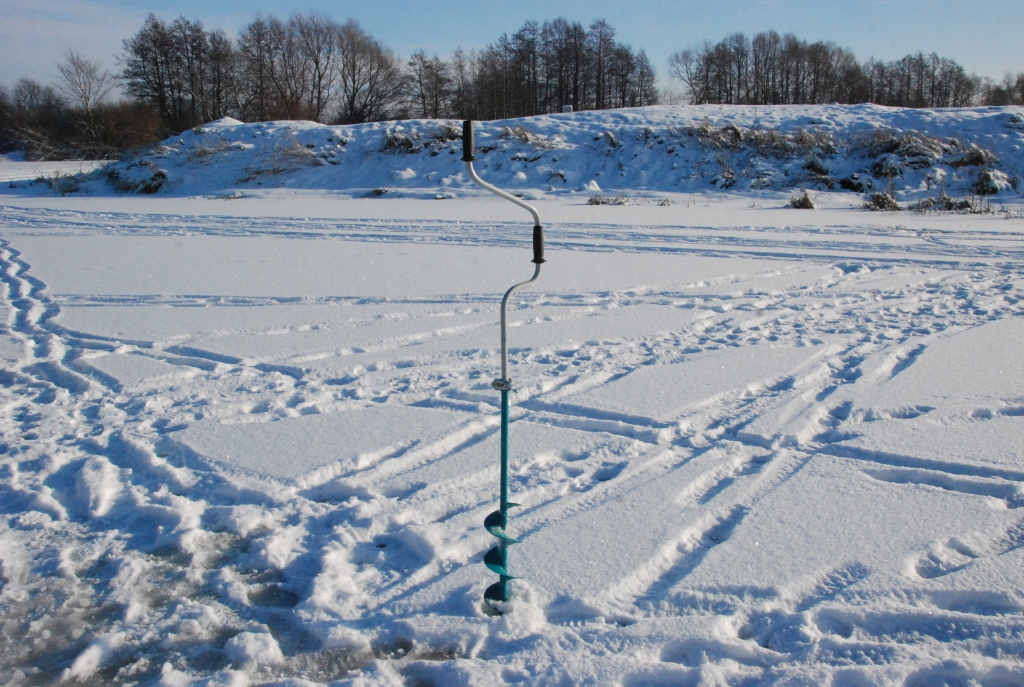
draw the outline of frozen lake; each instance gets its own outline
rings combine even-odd
[[[548,228],[548,260],[536,285],[515,295],[510,315],[512,500],[514,603],[502,618],[484,612],[481,595],[494,578],[481,561],[494,540],[481,525],[498,500],[498,307],[504,289],[531,274],[528,218],[500,201],[469,193],[445,200],[346,198],[327,192],[281,188],[237,197],[55,197],[7,189],[0,197],[0,264],[3,288],[0,491],[0,607],[6,640],[0,648],[0,684],[49,684],[58,680],[175,685],[453,685],[1024,684],[1024,362],[1024,227],[1019,202],[990,215],[866,212],[851,194],[821,194],[819,211],[789,210],[787,194],[660,194],[670,202],[594,208],[587,193],[554,195],[536,201]]]

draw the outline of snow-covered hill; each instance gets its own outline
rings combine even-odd
[[[542,193],[619,191],[698,192],[710,189],[748,191],[806,188],[864,192],[869,190],[956,196],[1013,192],[1024,172],[1024,107],[935,110],[894,109],[871,105],[833,106],[667,106],[554,115],[480,123],[477,132],[478,168],[491,182],[535,196]],[[417,197],[447,197],[471,186],[461,164],[461,130],[457,121],[418,120],[335,127],[299,121],[245,124],[226,118],[175,137],[141,155],[108,166],[99,177],[122,191],[184,195],[223,193],[241,189],[276,187],[341,190],[355,194],[392,192]]]

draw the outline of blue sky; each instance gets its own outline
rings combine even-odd
[[[122,40],[136,32],[150,11],[167,20],[182,15],[233,34],[259,11],[284,17],[293,12],[316,11],[340,20],[355,18],[376,37],[404,57],[418,48],[445,56],[456,47],[483,47],[504,32],[513,33],[527,19],[545,20],[561,16],[587,24],[595,18],[605,18],[617,29],[619,40],[647,50],[664,87],[668,84],[666,61],[672,52],[708,39],[714,42],[737,30],[751,35],[766,29],[795,33],[804,40],[830,40],[852,49],[859,58],[894,59],[918,50],[953,58],[971,72],[1000,79],[1005,71],[1024,72],[1024,0],[677,0],[586,0],[491,2],[392,0],[319,0],[170,0],[158,3],[129,0],[0,0],[0,83],[9,86],[22,75],[49,83],[56,79],[55,65],[64,49],[73,49],[112,68]]]

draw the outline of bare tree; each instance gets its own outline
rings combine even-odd
[[[413,109],[412,114],[425,118],[440,118],[448,116],[452,81],[449,66],[436,55],[429,59],[423,50],[417,50],[411,57],[408,63],[409,75],[409,93]]]
[[[884,105],[904,107],[963,107],[971,103],[979,89],[979,81],[950,59],[918,53],[887,64],[871,60],[861,65],[852,52],[830,42],[807,43],[790,34],[781,37],[772,30],[748,40],[741,34],[733,34],[717,44],[707,43],[675,53],[669,60],[670,74],[684,84],[692,103],[760,104],[817,104],[835,102],[851,103],[869,101]]]
[[[337,57],[335,46],[335,37],[339,28],[335,22],[321,15],[292,15],[289,23],[296,36],[304,67],[303,76],[307,83],[306,88],[305,117],[317,121],[322,121],[325,116],[332,97],[336,77]]]
[[[450,61],[453,83],[452,104],[453,114],[459,118],[474,119],[479,119],[479,89],[477,88],[479,59],[475,51],[466,54],[461,48],[457,48]]]
[[[269,20],[270,33],[270,68],[268,75],[274,88],[278,112],[277,117],[292,120],[302,118],[302,105],[307,93],[309,84],[306,75],[306,60],[300,45],[294,24],[286,23],[272,16]]]
[[[608,100],[610,81],[609,66],[615,46],[615,30],[605,19],[600,19],[593,22],[589,28],[589,35],[594,71],[594,105],[596,109],[604,109]]]
[[[0,153],[7,152],[7,149],[13,145],[13,109],[10,96],[6,88],[0,83]]]
[[[660,103],[660,94],[657,88],[655,71],[645,51],[641,49],[637,54],[634,64],[634,70],[632,75],[634,99],[635,106],[644,107],[642,106],[656,105]]]
[[[362,29],[356,21],[351,19],[338,29],[336,38],[339,60],[338,96],[340,103],[336,119],[339,123],[346,124],[385,120],[398,115],[404,80],[400,62],[393,52],[382,45]]]
[[[71,104],[82,108],[91,120],[94,107],[105,99],[116,86],[116,82],[106,69],[101,71],[100,65],[69,49],[63,55],[64,61],[56,66],[62,78],[59,88]]]
[[[691,103],[696,104],[703,104],[711,101],[711,77],[710,62],[705,56],[712,51],[709,43],[705,42],[701,48],[692,49],[688,48],[670,55],[669,66],[670,75],[682,82],[688,91]]]
[[[237,42],[237,49],[239,54],[238,85],[236,93],[237,104],[242,118],[248,121],[265,121],[273,118],[276,113],[273,103],[273,91],[270,73],[274,68],[273,64],[270,21],[259,14],[240,32]]]
[[[23,118],[35,115],[42,111],[55,112],[63,108],[64,104],[59,94],[52,87],[43,85],[33,80],[22,78],[17,81],[11,93],[11,105],[14,115],[19,118]]]
[[[150,14],[138,33],[123,42],[124,51],[119,61],[123,68],[120,78],[124,81],[126,93],[140,101],[152,104],[158,109],[169,131],[178,132],[206,121],[216,115],[208,110],[206,89],[209,84],[209,35],[199,22],[192,22],[182,17],[168,24]]]

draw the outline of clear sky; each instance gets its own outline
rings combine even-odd
[[[293,12],[318,12],[339,20],[354,18],[377,38],[404,57],[418,48],[445,56],[458,46],[479,49],[505,32],[512,33],[528,19],[545,20],[561,16],[586,24],[603,17],[617,29],[619,40],[646,50],[658,73],[662,87],[668,86],[666,61],[672,52],[707,40],[716,41],[735,31],[751,35],[767,29],[793,33],[806,41],[829,40],[853,50],[858,58],[896,59],[914,51],[933,52],[954,59],[971,72],[1000,79],[1006,71],[1024,71],[1024,0],[729,0],[519,0],[515,1],[411,0],[167,0],[157,3],[132,0],[0,0],[0,83],[10,86],[23,75],[49,84],[57,79],[55,65],[64,49],[72,49],[113,69],[123,39],[135,34],[150,11],[168,21],[182,15],[233,35],[258,12],[285,17]]]

